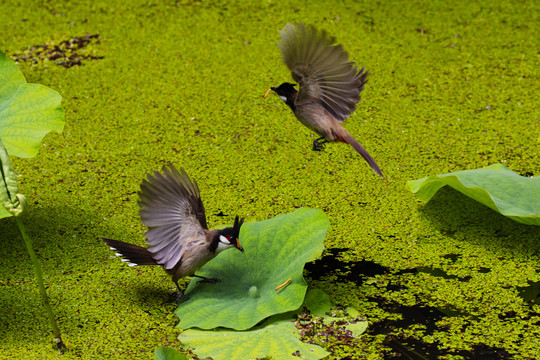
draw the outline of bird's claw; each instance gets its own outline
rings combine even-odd
[[[313,151],[319,151],[323,150],[325,145],[326,141],[322,140],[323,141],[319,141],[322,139],[316,139],[314,140],[313,141]]]
[[[171,301],[173,301],[177,303],[177,304],[182,303],[190,299],[191,298],[187,295],[186,295],[181,291],[173,293],[170,295]]]

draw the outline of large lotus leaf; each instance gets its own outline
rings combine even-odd
[[[429,201],[440,188],[447,185],[500,213],[518,222],[531,225],[540,225],[540,175],[533,178],[520,176],[501,164],[496,164],[481,169],[460,171],[447,174],[432,176],[406,183],[410,190],[423,200]]]
[[[179,327],[184,329],[195,327],[206,329],[224,327],[240,330],[248,329],[269,316],[297,309],[302,303],[306,294],[307,285],[303,277],[303,269],[306,262],[316,259],[322,252],[324,239],[330,223],[322,210],[302,208],[286,215],[279,215],[272,219],[255,223],[246,223],[241,228],[240,241],[245,250],[244,254],[231,250],[223,252],[201,269],[199,275],[221,279],[220,283],[215,284],[199,283],[196,278],[190,283],[186,291],[190,299],[180,304],[175,313],[180,319]],[[276,287],[287,282],[288,278],[292,280],[287,285],[276,291]]]
[[[293,322],[292,313],[275,315],[268,319],[262,324],[248,331],[237,331],[220,328],[213,331],[208,331],[196,329],[189,329],[179,335],[179,339],[184,345],[188,346],[201,358],[211,357],[215,360],[225,359],[230,360],[238,360],[262,358],[270,356],[274,359],[299,359],[292,354],[299,350],[300,358],[307,359],[321,359],[330,354],[317,345],[304,343],[299,340],[299,333]]]
[[[62,132],[64,124],[64,114],[61,104],[61,94],[43,85],[27,83],[23,75],[13,61],[0,51],[0,136],[8,153],[11,155],[28,158],[37,155],[42,138],[51,131]]]
[[[237,331],[220,328],[213,330],[188,329],[179,336],[180,341],[191,348],[200,358],[211,356],[214,360],[225,359],[248,359],[268,357],[275,359],[296,359],[292,354],[299,350],[301,358],[312,359],[320,359],[330,354],[317,345],[304,343],[299,340],[300,336],[299,331],[293,324],[295,315],[301,313],[305,306],[311,314],[322,317],[325,324],[330,324],[331,321],[348,320],[357,316],[358,312],[351,308],[346,308],[350,318],[329,315],[332,309],[332,304],[328,295],[319,289],[309,289],[301,307],[294,311],[273,316],[268,319],[262,324],[247,331]],[[360,336],[368,326],[366,320],[344,325],[345,329],[350,330],[356,336]]]
[[[172,348],[166,347],[160,347],[155,350],[154,355],[154,359],[157,360],[188,360],[187,357],[176,350]]]

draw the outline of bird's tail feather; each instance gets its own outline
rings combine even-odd
[[[116,251],[116,255],[123,257],[122,261],[128,262],[130,266],[141,265],[159,265],[152,256],[152,253],[145,248],[132,244],[120,241],[104,238],[101,239],[113,250]]]
[[[360,143],[349,133],[343,128],[342,134],[336,138],[340,141],[345,142],[353,147],[366,161],[371,167],[379,176],[384,177],[379,167],[374,159]]]

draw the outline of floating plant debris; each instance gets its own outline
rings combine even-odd
[[[32,46],[10,55],[16,62],[28,62],[34,64],[38,64],[47,61],[52,61],[57,65],[69,68],[75,66],[79,66],[83,64],[83,60],[93,60],[102,59],[104,56],[98,56],[88,49],[89,45],[99,40],[100,36],[98,34],[86,35],[65,40],[57,44],[53,41],[43,45],[36,45]]]

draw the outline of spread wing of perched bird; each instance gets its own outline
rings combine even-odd
[[[223,250],[234,248],[244,251],[239,242],[239,233],[244,220],[236,216],[233,227],[217,230],[209,230],[207,226],[204,206],[201,199],[199,189],[196,182],[188,177],[184,170],[177,171],[173,165],[163,167],[162,172],[155,172],[149,175],[142,183],[140,187],[138,204],[140,209],[141,222],[149,228],[145,235],[148,248],[116,240],[101,238],[104,242],[117,252],[117,255],[123,257],[122,261],[128,262],[130,266],[143,265],[160,265],[170,274],[182,297],[183,293],[178,284],[179,279],[186,276],[194,276],[201,277],[204,281],[213,282],[217,279],[208,279],[193,274],[201,267]]]

